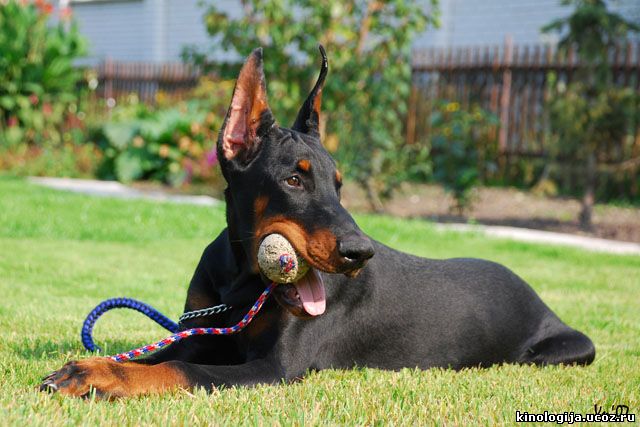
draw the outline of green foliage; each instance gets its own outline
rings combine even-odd
[[[563,4],[576,6],[570,16],[555,21],[544,27],[543,31],[565,32],[558,48],[566,53],[574,47],[581,64],[575,74],[573,81],[567,84],[557,81],[555,74],[550,76],[551,95],[549,100],[552,141],[550,152],[555,160],[579,166],[583,193],[580,223],[585,230],[591,229],[591,215],[596,193],[597,163],[615,158],[615,154],[624,151],[625,137],[630,128],[638,125],[638,97],[633,91],[614,87],[612,68],[609,63],[609,52],[614,45],[622,41],[630,32],[639,31],[639,27],[618,14],[608,11],[605,0],[564,0]]]
[[[616,157],[631,157],[632,144],[628,143],[626,136],[633,134],[633,126],[640,123],[640,96],[631,88],[610,86],[589,95],[591,88],[583,82],[579,81],[567,84],[558,80],[553,72],[548,79],[551,91],[551,96],[548,104],[551,128],[553,132],[549,147],[549,154],[554,158],[583,164],[594,151],[601,161],[610,161]]]
[[[216,40],[212,53],[233,52],[244,58],[257,46],[264,47],[265,67],[271,108],[284,120],[283,125],[292,125],[298,109],[306,97],[317,76],[319,59],[318,44],[323,44],[328,52],[330,71],[323,93],[323,136],[327,148],[332,151],[348,176],[367,186],[373,181],[391,183],[402,152],[404,119],[410,87],[410,49],[413,36],[434,21],[434,15],[428,16],[424,11],[425,3],[415,0],[370,1],[340,0],[317,1],[307,0],[244,0],[244,13],[240,16],[231,16],[220,11],[214,2],[210,2],[205,20],[209,34]],[[185,53],[192,60],[201,64],[207,60],[205,54],[192,51]],[[226,77],[235,78],[235,72],[218,66],[217,71],[230,73]],[[431,0],[431,9],[436,10],[436,0]]]
[[[431,117],[431,139],[433,166],[434,170],[433,178],[442,185],[454,198],[456,203],[455,208],[461,214],[471,203],[471,190],[480,183],[481,171],[495,169],[495,165],[490,159],[495,157],[487,155],[495,144],[495,137],[491,138],[493,131],[499,122],[496,116],[475,105],[468,110],[462,110],[457,102],[439,102],[439,108],[435,110]]]
[[[104,153],[104,160],[98,172],[99,176],[106,179],[115,179],[125,182],[147,179],[156,180],[176,186],[196,180],[201,181],[218,180],[215,145],[216,135],[222,123],[232,87],[232,82],[219,82],[213,83],[205,80],[194,93],[195,97],[185,102],[173,103],[171,107],[152,108],[141,103],[134,97],[129,103],[115,108],[111,119],[96,130],[94,137]]]
[[[603,83],[608,83],[610,76],[610,69],[608,65],[608,48],[617,42],[623,40],[631,31],[640,31],[640,26],[627,20],[618,14],[608,11],[606,2],[602,0],[562,0],[561,4],[567,6],[573,5],[576,9],[570,16],[553,21],[542,28],[543,32],[565,33],[559,44],[559,48],[566,51],[572,47],[576,47],[576,52],[581,60],[587,64],[596,68],[600,74],[598,80]]]
[[[77,85],[82,76],[81,71],[74,67],[73,61],[86,52],[86,43],[79,33],[75,23],[69,23],[63,19],[55,25],[51,25],[49,18],[52,6],[43,0],[30,3],[13,0],[6,0],[0,7],[0,82],[0,146],[14,145],[23,142],[39,143],[56,143],[61,141],[61,126],[69,114],[76,113],[78,94]]]
[[[70,142],[66,142],[55,146],[48,145],[40,146],[25,144],[20,144],[7,148],[0,148],[0,170],[11,175],[26,176],[50,176],[80,178],[93,178],[100,162],[102,157],[101,153],[94,144],[78,144]]]

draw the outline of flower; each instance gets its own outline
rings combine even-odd
[[[34,106],[38,104],[39,100],[38,96],[35,94],[33,94],[29,96],[29,100],[32,105]]]
[[[169,146],[165,144],[163,144],[160,146],[159,153],[160,157],[164,158],[168,157],[169,153]]]
[[[452,102],[447,104],[445,109],[446,109],[447,112],[454,112],[459,110],[460,105],[456,102]]]
[[[60,18],[63,21],[69,21],[72,19],[73,13],[71,7],[67,6],[62,8],[61,8],[59,12]]]
[[[211,167],[212,166],[216,164],[218,160],[217,157],[217,151],[215,147],[208,152],[207,151],[206,158],[205,156],[207,166]]]
[[[144,140],[141,136],[137,136],[133,138],[133,146],[139,148],[144,146]]]
[[[51,14],[53,11],[53,5],[45,0],[35,0],[35,5],[42,14],[47,15]]]
[[[181,136],[179,140],[179,146],[180,150],[185,151],[189,150],[189,149],[191,145],[191,139],[187,136]]]
[[[200,123],[193,121],[190,126],[190,130],[193,135],[197,135],[201,131],[201,127]]]

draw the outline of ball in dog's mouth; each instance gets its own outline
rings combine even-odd
[[[326,297],[324,285],[321,275],[316,269],[308,265],[304,258],[297,253],[289,241],[283,236],[279,234],[270,234],[263,239],[258,250],[258,263],[263,274],[272,281],[282,284],[284,289],[277,288],[281,296],[287,304],[300,308],[310,316],[317,316],[323,314],[326,308]]]

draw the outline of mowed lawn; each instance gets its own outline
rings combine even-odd
[[[351,424],[502,424],[515,422],[515,411],[592,413],[594,404],[609,408],[614,404],[628,404],[631,412],[640,415],[640,257],[599,254],[564,248],[488,239],[479,235],[436,231],[429,223],[372,216],[356,216],[358,223],[371,236],[401,250],[428,257],[478,256],[506,264],[535,288],[550,307],[570,325],[588,334],[597,346],[595,363],[588,367],[562,367],[500,366],[484,369],[385,372],[371,369],[333,370],[310,374],[305,380],[294,384],[218,390],[213,393],[178,391],[172,394],[107,402],[78,400],[34,391],[41,377],[69,360],[88,356],[78,339],[81,323],[90,309],[107,297],[130,296],[150,303],[174,319],[181,313],[187,284],[203,249],[224,226],[223,207],[214,208],[97,198],[39,188],[16,179],[2,178],[0,184],[0,425],[124,425]],[[120,310],[106,314],[96,326],[95,339],[110,352],[122,351],[164,336],[166,332],[138,313]]]

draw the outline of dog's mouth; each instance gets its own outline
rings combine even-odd
[[[276,287],[274,294],[279,303],[295,315],[302,317],[313,317],[318,316],[324,313],[326,309],[326,294],[323,280],[318,270],[312,267],[310,267],[306,275],[297,281],[291,284],[281,284]]]

